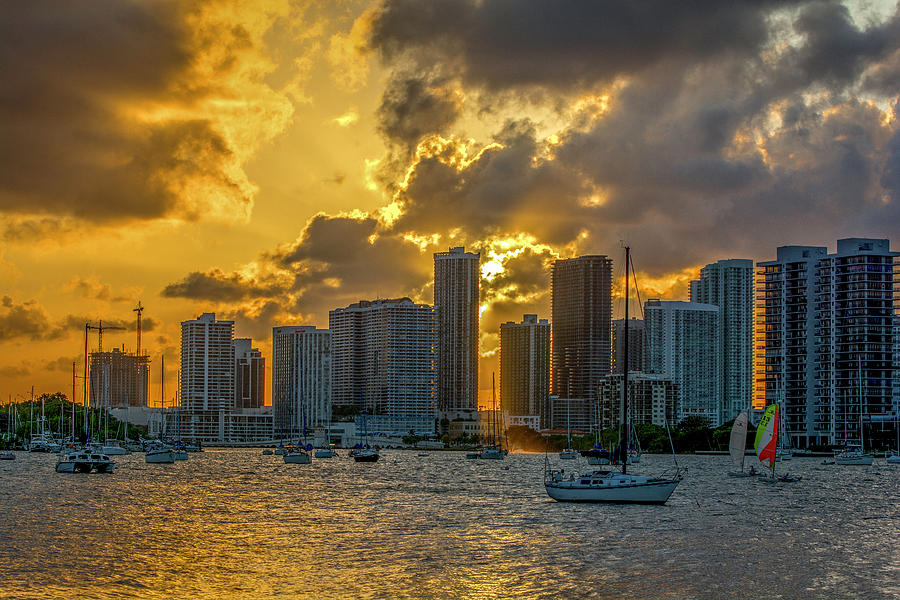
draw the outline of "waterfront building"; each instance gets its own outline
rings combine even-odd
[[[299,439],[305,422],[308,432],[318,427],[328,427],[332,417],[332,332],[327,329],[318,329],[313,326],[281,326],[273,328],[272,398],[276,438],[285,439]]]
[[[888,239],[849,238],[838,240],[836,252],[829,254],[824,246],[784,246],[777,249],[776,260],[757,262],[757,321],[755,330],[754,405],[759,408],[776,402],[781,404],[787,431],[796,447],[837,445],[861,440],[860,422],[883,419],[897,413],[898,360],[896,354],[896,317],[900,303],[898,252],[891,252]]]
[[[329,312],[329,328],[333,335],[332,348],[333,396],[335,405],[354,406],[366,412],[369,431],[374,433],[405,434],[411,430],[423,434],[433,434],[435,430],[437,387],[435,357],[436,333],[435,310],[427,304],[417,304],[408,298],[362,301]]]
[[[643,320],[632,317],[628,323],[628,335],[629,371],[639,369],[643,363],[643,336],[644,324]],[[613,320],[612,335],[613,356],[611,373],[622,373],[624,369],[625,359],[624,353],[625,349],[624,339],[625,323],[624,319]]]
[[[719,307],[718,317],[720,334],[718,340],[720,362],[719,386],[718,395],[721,403],[720,412],[722,421],[726,422],[734,418],[741,412],[749,409],[752,397],[753,369],[753,312],[754,298],[753,291],[754,269],[753,261],[748,259],[727,259],[706,265],[701,270],[699,279],[690,283],[690,302],[711,304]]]
[[[434,310],[436,317],[437,345],[436,350],[437,372],[437,408],[449,419],[456,415],[477,410],[478,405],[479,289],[480,280],[479,261],[481,256],[477,253],[465,252],[464,247],[455,247],[446,252],[434,253]]]
[[[235,409],[235,390],[234,386],[235,366],[233,336],[234,322],[216,320],[214,313],[204,313],[196,319],[182,322],[180,394],[182,411],[181,420],[181,438],[212,442],[224,440],[226,415]]]
[[[264,405],[265,395],[265,359],[258,348],[253,348],[251,338],[235,338],[233,342],[235,357],[235,409],[239,410],[260,408]]]
[[[110,351],[90,352],[89,397],[91,406],[106,406],[112,408],[148,406],[149,384],[149,356],[130,354],[115,348]]]
[[[718,341],[719,329],[718,307],[708,304],[652,299],[646,302],[644,308],[644,372],[666,376],[677,385],[677,417],[679,421],[691,416],[704,417],[714,428],[722,423],[718,393],[719,365]]]
[[[550,334],[550,323],[545,319],[538,319],[536,314],[525,314],[521,323],[508,322],[500,325],[500,408],[511,418],[538,417],[538,426],[534,429],[540,429],[540,423],[549,423]]]
[[[667,422],[672,426],[678,418],[678,385],[668,377],[629,370],[629,420],[635,423],[665,426]],[[623,381],[623,373],[614,373],[604,378],[600,386],[600,425],[602,429],[616,427],[619,423],[622,399]]]
[[[580,257],[555,261],[552,272],[552,310],[551,393],[562,398],[582,398],[596,403],[598,386],[602,378],[610,373],[611,361],[611,314],[612,260],[604,255],[587,255]]]

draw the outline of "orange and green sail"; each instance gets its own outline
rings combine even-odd
[[[765,411],[757,429],[754,447],[759,461],[769,460],[769,467],[773,466],[776,456],[776,451],[778,432],[778,405],[772,404]]]

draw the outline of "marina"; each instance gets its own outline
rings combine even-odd
[[[464,452],[433,452],[425,462],[414,451],[382,450],[380,463],[365,465],[349,460],[315,460],[301,471],[254,449],[208,449],[190,460],[164,469],[146,464],[138,454],[117,457],[115,475],[53,474],[53,456],[19,452],[16,462],[0,463],[0,482],[5,492],[0,500],[0,558],[7,574],[0,595],[4,599],[91,597],[95,598],[348,597],[384,598],[613,597],[676,598],[751,597],[821,598],[832,597],[896,598],[900,591],[898,572],[900,505],[889,501],[900,487],[900,469],[879,457],[872,466],[850,467],[822,466],[819,459],[794,459],[789,472],[804,476],[799,483],[764,485],[752,478],[734,479],[721,476],[731,466],[728,456],[678,456],[688,473],[664,506],[570,504],[550,500],[541,483],[545,454],[510,453],[503,462],[465,460]],[[672,456],[644,454],[642,464],[648,473],[667,468]],[[301,541],[308,560],[283,552]],[[786,551],[804,569],[784,569]],[[573,463],[549,456],[554,468],[570,469]],[[370,558],[346,568],[362,552]]]

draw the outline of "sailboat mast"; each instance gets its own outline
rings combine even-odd
[[[625,245],[625,316],[623,350],[624,354],[623,377],[622,416],[623,430],[620,440],[620,448],[623,474],[627,474],[627,444],[626,440],[628,428],[628,382],[629,360],[629,279],[630,247]]]

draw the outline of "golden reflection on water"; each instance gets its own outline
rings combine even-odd
[[[378,464],[355,464],[345,457],[292,466],[253,450],[208,450],[176,465],[146,465],[141,454],[116,458],[117,472],[111,476],[54,474],[52,456],[19,453],[16,460],[0,465],[0,598],[468,598],[651,597],[899,597],[900,507],[892,500],[900,486],[900,469],[878,464],[848,472],[822,466],[815,459],[795,460],[790,469],[805,476],[800,485],[776,487],[724,478],[728,457],[680,457],[690,472],[665,507],[569,505],[551,502],[540,485],[544,455],[511,455],[504,461],[466,461],[461,453],[434,452],[422,459],[411,452],[388,451]],[[670,457],[646,456],[640,469],[650,473],[669,465]],[[786,555],[800,568],[784,569]]]

